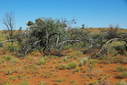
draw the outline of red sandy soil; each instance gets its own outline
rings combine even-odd
[[[81,58],[84,57],[86,57],[86,55],[81,54],[75,51],[72,52],[71,49],[69,52],[69,50],[65,52],[68,56],[72,56],[76,55],[78,57],[74,58],[73,58],[66,62],[62,61],[63,60],[65,56],[57,58],[48,58],[48,59],[47,63],[43,65],[39,65],[37,64],[41,56],[39,53],[34,53],[25,58],[19,59],[19,61],[15,63],[9,62],[11,61],[7,61],[5,62],[0,64],[0,85],[4,85],[4,83],[9,82],[12,84],[10,85],[21,85],[22,82],[25,81],[29,82],[29,85],[41,85],[40,82],[44,82],[47,83],[43,85],[87,85],[90,83],[97,82],[95,81],[100,80],[106,77],[105,79],[108,83],[109,81],[111,85],[116,85],[116,83],[122,80],[127,80],[127,78],[122,79],[116,78],[117,75],[121,73],[122,72],[117,72],[116,69],[119,66],[123,66],[126,68],[127,68],[127,64],[101,64],[99,63],[95,64],[94,68],[93,68],[92,72],[89,72],[88,70],[88,66],[86,65],[82,65],[84,66],[79,67],[80,71],[76,71],[76,67],[75,69],[67,69],[63,70],[57,69],[57,66],[61,64],[66,64],[69,62],[76,61]]]

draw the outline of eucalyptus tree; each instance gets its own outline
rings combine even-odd
[[[68,36],[69,34],[67,33],[69,33],[67,29],[66,28],[68,27],[67,23],[63,20],[56,20],[49,18],[38,18],[40,19],[36,19],[33,23],[32,21],[28,21],[27,25],[28,27],[27,32],[26,30],[26,34],[23,34],[25,37],[22,41],[23,44],[22,44],[20,52],[23,52],[24,56],[25,55],[30,52],[34,50],[39,50],[40,52],[45,54],[46,55],[52,54],[51,53],[52,50],[56,50],[58,51],[62,50],[62,49],[65,44],[65,43],[70,42],[77,41],[75,40],[70,40]]]

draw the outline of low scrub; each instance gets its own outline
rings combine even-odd
[[[43,65],[46,64],[46,58],[42,57],[39,61],[38,63],[39,65]]]
[[[70,62],[72,63],[67,64],[67,69],[73,69],[77,67],[77,64],[74,62]]]
[[[78,66],[77,63],[73,62],[71,62],[67,64],[62,64],[58,66],[57,65],[57,69],[63,70],[66,69],[74,69]]]

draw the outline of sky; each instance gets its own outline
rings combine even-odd
[[[3,28],[4,28],[3,23],[2,23],[4,15],[8,12],[13,12],[15,16],[16,26],[17,28],[21,26],[26,29],[26,25],[27,21],[31,20],[33,21],[38,18],[44,17],[47,18],[60,19],[65,18],[69,20],[75,19],[77,23],[77,24],[71,26],[80,26],[83,24],[84,24],[88,27],[107,27],[110,25],[114,25],[112,26],[118,25],[122,28],[127,28],[127,0],[0,0],[0,29]]]

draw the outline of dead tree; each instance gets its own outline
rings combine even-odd
[[[13,35],[13,33],[15,25],[14,15],[11,13],[6,13],[3,20],[3,23],[7,29],[8,35],[7,39],[8,37],[8,40],[12,39]]]

